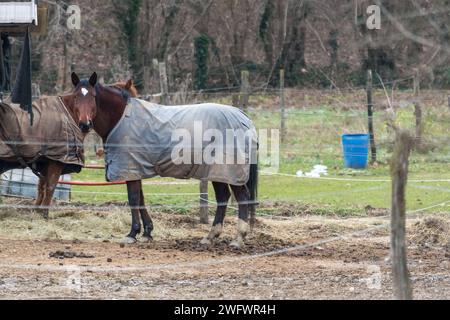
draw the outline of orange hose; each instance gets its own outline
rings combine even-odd
[[[119,185],[123,185],[127,183],[125,181],[119,182],[93,182],[73,181],[60,181],[57,183],[63,185],[84,186],[100,186]],[[101,169],[105,169],[105,166],[99,165],[87,165],[83,167],[85,168],[83,169],[95,169],[93,170]]]
[[[105,166],[99,165],[87,165],[82,168],[86,169],[105,169]]]
[[[125,181],[119,182],[93,182],[73,181],[59,181],[58,184],[64,185],[83,186],[100,186],[119,185],[125,185],[126,183]]]

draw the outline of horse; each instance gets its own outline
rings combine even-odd
[[[0,159],[0,174],[13,169],[23,169],[27,167],[31,168],[33,172],[37,175],[39,179],[37,191],[37,197],[35,203],[35,211],[42,215],[47,220],[49,216],[49,208],[51,204],[56,187],[62,174],[77,173],[81,171],[81,167],[71,167],[62,162],[53,160],[43,155],[38,154],[31,158],[21,158],[19,154],[14,154],[14,156]],[[74,93],[59,96],[60,100],[75,122],[79,120],[74,108],[75,101],[76,101]],[[119,82],[112,85],[113,87],[122,89],[128,91],[132,97],[137,97],[137,92],[131,81],[125,82]],[[1,110],[0,115],[0,121],[5,121],[5,110]],[[95,84],[96,78],[92,76],[89,82]],[[34,133],[40,128],[30,128],[31,132]],[[38,99],[35,103],[39,104],[44,99]],[[8,140],[3,143],[9,144]],[[41,144],[46,144],[43,140]],[[24,140],[23,144],[28,143]]]
[[[133,98],[137,98],[138,96],[138,91],[134,84],[133,80],[131,79],[127,80],[129,81],[123,82],[117,82],[108,86],[110,87],[122,89],[129,92],[127,93]]]
[[[106,147],[108,146],[108,138],[124,115],[128,103],[140,101],[131,97],[126,90],[115,87],[107,87],[91,81],[82,80],[73,72],[72,79],[76,99],[73,106],[80,127],[86,133],[93,129],[101,137]],[[217,203],[215,218],[210,233],[200,241],[202,245],[212,245],[214,240],[222,234],[225,215],[232,191],[239,206],[237,229],[237,235],[229,245],[238,249],[245,244],[244,240],[255,222],[255,213],[257,190],[258,164],[248,164],[248,180],[242,185],[231,185],[217,181],[211,181],[214,189]],[[132,223],[130,232],[122,242],[126,244],[133,244],[137,242],[137,237],[141,232],[143,227],[142,242],[148,242],[152,241],[153,222],[146,208],[144,196],[142,189],[142,179],[126,181],[128,196],[128,203],[131,209]],[[152,134],[151,129],[147,132],[142,134]],[[245,115],[246,119],[250,122],[249,118]]]

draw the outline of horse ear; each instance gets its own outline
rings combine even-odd
[[[98,77],[96,72],[94,72],[91,76],[89,80],[90,85],[94,88],[97,83],[97,79]]]
[[[78,76],[74,71],[71,75],[72,82],[75,87],[77,87],[80,82],[80,80]]]
[[[133,84],[133,80],[131,79],[129,79],[126,84],[125,86],[125,90],[130,90],[132,88]]]

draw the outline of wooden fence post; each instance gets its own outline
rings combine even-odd
[[[281,107],[280,105],[281,112],[281,116],[280,114],[281,120],[280,128],[281,132],[281,143],[284,143],[286,138],[286,125],[285,104],[285,94],[284,90],[285,82],[285,71],[284,69],[280,69],[280,99]]]
[[[392,190],[391,235],[391,247],[392,269],[394,293],[397,300],[412,300],[412,289],[407,266],[407,258],[405,238],[406,228],[406,200],[405,196],[408,172],[409,157],[413,146],[413,140],[408,131],[398,129],[396,132],[396,138],[394,150],[391,162]]]
[[[249,71],[245,70],[241,71],[241,88],[240,107],[245,113],[248,109],[249,99],[250,90],[249,77]]]
[[[151,83],[152,67],[148,66],[144,66],[143,71],[143,79],[144,83],[143,84],[144,92],[144,96],[150,93],[151,91]]]
[[[63,47],[63,74],[62,85],[62,89],[64,92],[67,88],[71,88],[71,83],[68,76],[69,62],[69,49],[68,51],[69,34],[67,30],[65,33],[65,39]]]
[[[374,128],[373,121],[373,114],[374,116],[373,109],[372,88],[373,81],[372,74],[372,70],[368,70],[367,75],[367,98],[368,120],[368,126],[370,138],[371,158],[372,163],[376,162],[377,160],[377,150],[375,142]]]
[[[232,96],[232,106],[237,107],[235,108],[240,108],[240,94],[238,93],[233,93]]]
[[[421,104],[419,100],[420,90],[420,77],[418,72],[416,72],[414,76],[414,97],[415,95],[414,103],[415,111],[416,125],[415,146],[417,150],[421,150],[422,144],[423,127],[422,120],[423,117],[422,108]]]
[[[200,223],[205,224],[209,224],[208,200],[208,181],[206,180],[201,180],[200,183]]]
[[[413,78],[413,86],[414,96],[417,97],[420,95],[420,76],[419,71],[416,71]]]
[[[166,105],[170,104],[169,103],[168,86],[168,80],[166,64],[167,63],[161,62],[159,64],[160,81],[161,95],[161,104]]]
[[[37,100],[38,99],[42,96],[41,95],[40,85],[36,83],[32,83],[32,96],[33,100]]]

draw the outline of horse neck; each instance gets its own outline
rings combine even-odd
[[[77,122],[74,111],[74,106],[75,100],[73,95],[69,95],[65,96],[60,96],[61,99],[64,105],[74,121]]]
[[[96,116],[94,120],[94,129],[99,135],[105,143],[111,132],[120,120],[125,110],[127,103],[120,94],[108,88],[98,85],[97,92],[97,112]]]

